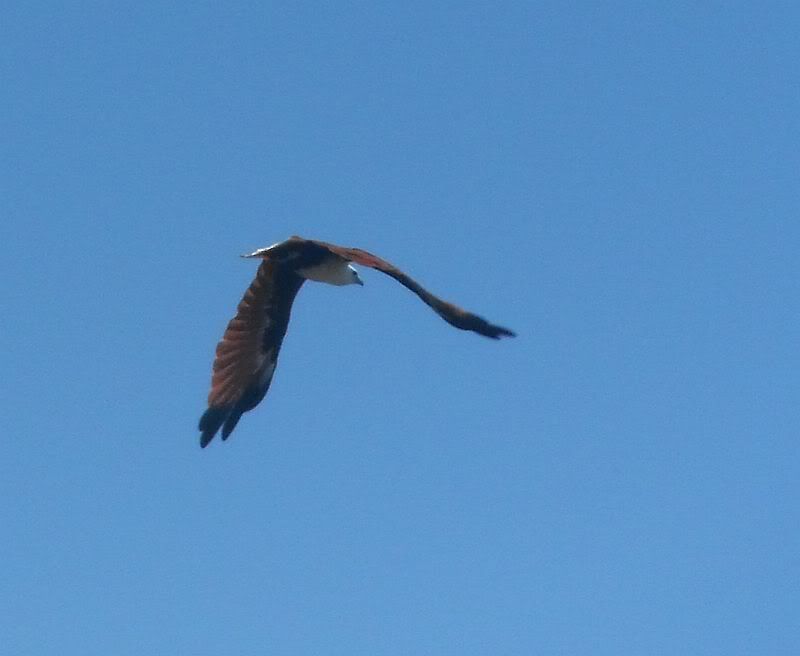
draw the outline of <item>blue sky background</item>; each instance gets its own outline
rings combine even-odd
[[[744,654],[800,654],[799,280],[800,226],[800,11],[791,3],[193,3],[188,5],[25,2],[2,11],[1,322],[3,456],[0,460],[0,643],[8,654]],[[406,269],[434,291],[519,332],[519,338],[498,343],[452,329],[392,279],[364,270],[365,288],[306,285],[299,297],[268,401],[244,417],[229,443],[198,448],[196,423],[205,406],[214,347],[256,267],[237,255],[295,234],[371,249]]]

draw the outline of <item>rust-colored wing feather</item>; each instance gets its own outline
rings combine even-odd
[[[446,321],[459,329],[472,331],[493,339],[498,339],[503,336],[515,336],[514,332],[508,329],[491,323],[479,316],[451,303],[445,301],[431,293],[409,276],[390,263],[362,249],[343,247],[320,241],[312,242],[326,248],[331,252],[349,261],[378,270],[390,276],[412,291]]]
[[[292,271],[266,258],[260,265],[256,276],[238,306],[236,315],[229,323],[221,340],[217,345],[207,410],[200,420],[201,446],[205,447],[222,427],[222,440],[227,438],[243,413],[253,408],[264,398],[272,379],[278,355],[288,324],[292,303],[304,280]]]

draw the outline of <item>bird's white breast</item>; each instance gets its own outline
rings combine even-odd
[[[337,258],[326,258],[322,263],[309,267],[301,268],[297,269],[297,273],[301,276],[309,280],[326,283],[334,285],[345,285],[351,283],[353,279],[347,261]]]

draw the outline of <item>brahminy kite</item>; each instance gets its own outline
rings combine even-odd
[[[378,270],[390,276],[412,291],[446,321],[459,329],[471,331],[493,339],[515,335],[511,330],[491,323],[478,316],[435,296],[410,277],[391,264],[366,251],[294,236],[287,240],[243,256],[262,259],[255,278],[238,306],[236,315],[229,323],[221,340],[217,345],[207,409],[199,421],[200,443],[204,448],[221,428],[222,439],[226,440],[244,412],[251,410],[263,399],[269,388],[275,369],[280,348],[288,326],[292,302],[306,279],[336,285],[363,284],[351,262]]]

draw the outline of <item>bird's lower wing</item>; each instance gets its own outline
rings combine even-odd
[[[243,413],[255,407],[264,397],[269,388],[276,365],[278,355],[288,324],[292,303],[303,282],[295,273],[266,259],[261,263],[256,276],[238,306],[236,315],[229,323],[221,340],[217,345],[207,410],[200,419],[201,446],[205,447],[222,427],[222,439],[227,438]]]

